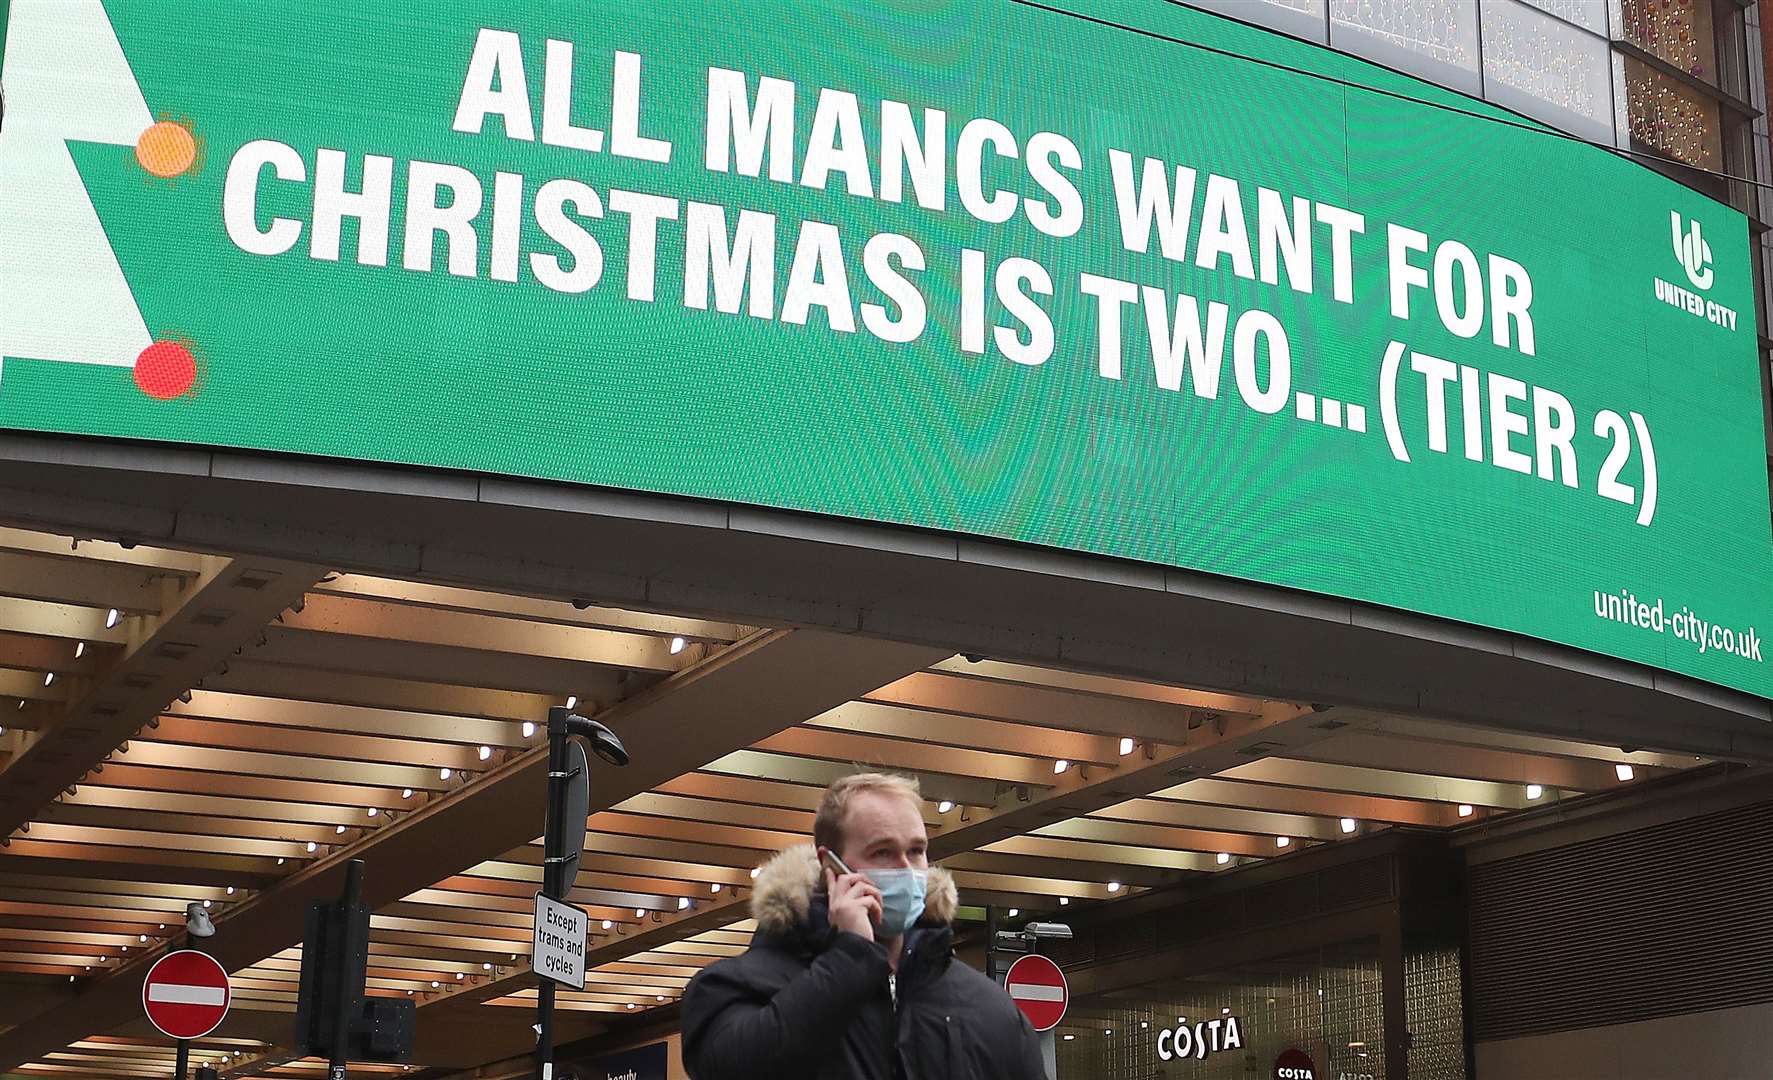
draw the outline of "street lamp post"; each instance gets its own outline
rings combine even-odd
[[[568,870],[576,866],[583,848],[590,782],[582,752],[574,753],[571,741],[574,736],[587,742],[598,757],[615,766],[625,766],[630,760],[621,740],[607,726],[558,706],[549,709],[548,724],[549,743],[547,800],[544,839],[544,865],[543,896],[553,900],[564,900],[569,885]],[[536,1068],[537,1080],[552,1080],[552,1018],[555,996],[555,981],[539,974]],[[568,804],[579,810],[569,815]]]

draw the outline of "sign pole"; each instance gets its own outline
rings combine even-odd
[[[329,1080],[345,1080],[349,1055],[352,1007],[356,1002],[352,994],[342,992],[337,995],[333,1045],[330,1050]],[[361,902],[364,862],[360,859],[352,859],[347,863],[344,890],[340,903],[340,908],[347,911]]]
[[[189,1039],[178,1039],[177,1044],[177,1051],[175,1069],[175,1080],[186,1080],[188,1067],[189,1053]]]
[[[563,806],[569,777],[566,767],[567,730],[565,722],[570,710],[556,706],[549,709],[548,730],[549,738],[547,803],[544,836],[544,876],[542,892],[547,899],[562,900],[564,861],[562,827]],[[537,1080],[552,1080],[552,1016],[555,997],[555,982],[539,974],[537,1033]]]

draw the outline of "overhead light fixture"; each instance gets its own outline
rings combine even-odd
[[[235,894],[236,888],[230,885],[226,887],[226,894],[231,896]]]
[[[646,914],[645,909],[639,908],[635,908],[635,918],[644,918]]]
[[[1062,897],[1058,900],[1061,906],[1069,906],[1069,897]]]
[[[534,736],[537,727],[533,721],[524,721],[521,726],[521,730],[523,738],[530,738]],[[569,705],[566,707],[570,708],[573,706]]]
[[[490,971],[494,968],[491,962],[483,962],[483,970]]]
[[[51,685],[54,683],[56,676],[55,672],[51,671],[46,673],[44,679],[44,686],[46,687]]]
[[[1232,1010],[1228,1007],[1222,1007],[1222,1015],[1230,1015]]]
[[[456,980],[460,981],[465,978],[465,973],[457,972],[455,976]]]
[[[637,1007],[635,1003],[630,1002],[625,1005],[628,1010],[632,1010]]]
[[[722,884],[717,882],[711,884],[710,889],[711,893],[717,894],[722,891]]]
[[[750,877],[754,880],[758,878],[761,871],[761,867],[753,867],[750,872]]]
[[[306,843],[306,849],[308,853],[313,853],[317,851],[318,844],[312,840]]]
[[[664,995],[656,995],[656,1000],[659,1002],[664,1002],[666,999]]]
[[[142,943],[146,943],[148,940],[148,936],[145,934],[139,934],[139,941]]]
[[[1291,845],[1291,838],[1287,836],[1278,836],[1275,840],[1276,847],[1283,849]]]
[[[565,707],[571,709],[576,707],[578,700],[576,695],[570,695],[566,698]]]
[[[1016,918],[1019,914],[1019,909],[1013,907],[1008,910],[1008,918]]]
[[[1053,771],[1055,775],[1062,774],[1067,771],[1071,763],[1068,759],[1058,759],[1054,764]]]
[[[604,919],[601,924],[601,928],[605,930],[609,930],[613,928],[613,920]]]
[[[366,816],[373,818],[379,815],[379,809],[373,806],[366,809]]]
[[[1474,813],[1474,807],[1469,804],[1460,804],[1457,808],[1458,816],[1462,818],[1471,817]]]
[[[1110,893],[1118,893],[1122,886],[1120,882],[1116,881],[1108,882],[1107,889]]]
[[[74,655],[76,659],[82,658],[86,650],[86,642],[82,641],[77,643]]]
[[[114,608],[110,608],[107,614],[105,624],[106,629],[111,629],[116,627],[120,619],[120,612]]]
[[[1112,1036],[1113,1034],[1112,1029],[1105,1029],[1103,1033],[1106,1036]]]
[[[1634,777],[1634,770],[1631,764],[1620,763],[1615,765],[1615,772],[1618,779],[1622,782],[1630,782]]]
[[[1132,738],[1124,737],[1120,741],[1119,751],[1121,756],[1127,756],[1133,753],[1136,745]]]
[[[479,746],[477,752],[479,760],[484,761],[489,760],[492,755],[492,748],[488,745],[484,745]]]
[[[1355,819],[1345,817],[1340,819],[1339,823],[1341,831],[1345,834],[1351,834],[1356,831],[1358,824]]]
[[[1525,789],[1526,797],[1529,801],[1539,799],[1543,793],[1543,787],[1538,784],[1528,784]]]
[[[340,824],[335,827],[336,834],[343,835],[346,831],[346,825]]]
[[[943,800],[938,803],[938,814],[947,814],[953,810],[955,804],[949,800]]]
[[[205,899],[202,903],[203,908],[207,910],[212,906],[212,900]]]
[[[1229,853],[1221,852],[1216,855],[1216,861],[1218,865],[1226,865],[1230,863],[1231,857]]]
[[[442,767],[439,771],[439,778],[443,781],[447,781],[451,779],[453,772],[451,768],[447,767]]]
[[[413,794],[413,789],[409,788],[403,788],[400,796],[404,799],[410,799]]]
[[[1063,1041],[1072,1041],[1075,1039],[1075,1035],[1071,1034],[1067,1034],[1063,1036]]]
[[[432,989],[439,989],[441,985],[438,980],[432,980],[430,984]]]
[[[685,639],[679,635],[671,639],[669,647],[669,651],[671,655],[676,655],[685,650],[687,644]]]
[[[275,864],[280,866],[286,863],[286,857],[278,857]]]
[[[677,903],[677,908],[679,911],[688,909],[691,905],[690,899],[686,897],[679,897]]]

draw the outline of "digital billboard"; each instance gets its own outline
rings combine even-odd
[[[1556,641],[1765,695],[1773,691],[1759,636],[1773,615],[1773,561],[1747,223],[1741,214],[1636,164],[1476,101],[1322,49],[1157,0],[976,0],[365,3],[13,0],[2,66],[8,108],[0,135],[0,427],[461,469],[763,505],[1100,553],[1370,602]]]

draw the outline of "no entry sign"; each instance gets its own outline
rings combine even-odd
[[[1057,1026],[1064,1017],[1068,1002],[1068,985],[1062,972],[1052,960],[1038,955],[1027,955],[1015,960],[1006,974],[1006,990],[1037,1032],[1045,1032]]]
[[[192,950],[183,950],[170,953],[158,960],[149,971],[143,984],[142,999],[147,1018],[163,1033],[175,1039],[194,1039],[207,1035],[219,1025],[227,1013],[230,1000],[230,985],[228,975],[218,962],[206,954]]]

